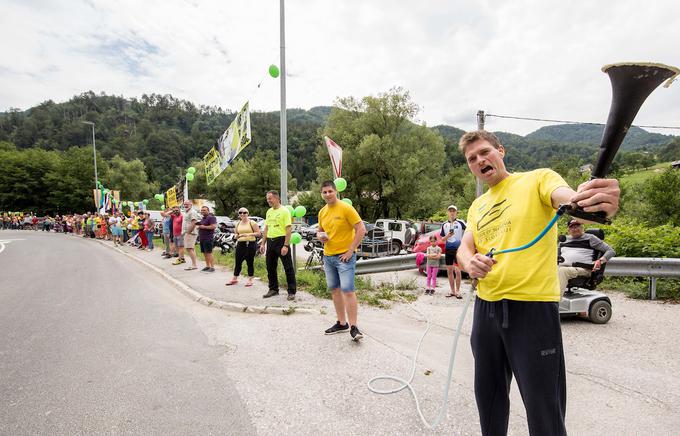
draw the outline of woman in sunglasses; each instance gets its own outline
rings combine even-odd
[[[238,212],[239,220],[236,224],[235,229],[235,233],[237,241],[235,252],[235,261],[234,274],[232,278],[226,285],[235,285],[238,281],[238,276],[240,275],[244,259],[247,263],[248,275],[248,279],[245,285],[247,287],[252,286],[254,275],[254,258],[256,254],[257,247],[256,240],[261,234],[258,224],[249,218],[249,211],[245,208],[240,208]]]

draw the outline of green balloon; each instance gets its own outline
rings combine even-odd
[[[194,179],[194,174],[190,173],[187,173],[186,176],[187,181],[193,181]]]
[[[300,218],[305,216],[306,212],[306,210],[305,206],[300,205],[295,208],[295,216]]]
[[[147,205],[149,202],[149,200],[145,199],[144,199],[142,203],[145,205]]]
[[[195,174],[196,170],[195,167],[192,166],[187,169],[187,173]]]
[[[121,203],[121,207],[125,207],[127,206],[127,202],[126,201],[122,201]]]
[[[290,212],[291,216],[295,217],[295,209],[290,205],[285,205],[286,209]]]
[[[280,73],[279,68],[275,65],[273,64],[269,66],[269,70],[268,70],[271,77],[276,78],[278,77]]]
[[[346,203],[351,206],[353,205],[352,201],[348,198],[344,198],[340,201],[342,201]]]
[[[293,244],[297,244],[301,242],[302,240],[302,239],[301,235],[297,232],[293,232],[291,235],[290,243]]]
[[[336,178],[334,181],[335,186],[338,192],[343,192],[347,187],[347,181],[343,178],[339,177],[341,178]]]

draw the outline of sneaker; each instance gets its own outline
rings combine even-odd
[[[170,255],[166,255],[168,254],[161,256],[166,259],[172,258],[172,256]]]
[[[207,267],[202,268],[201,271],[202,272],[206,272],[210,270],[210,268],[206,266]]]
[[[350,333],[351,336],[353,341],[357,342],[364,337],[363,336],[363,335],[356,326],[351,326]]]
[[[279,295],[279,291],[277,290],[269,290],[267,294],[263,295],[263,298],[268,298],[272,297],[276,295]]]
[[[287,299],[289,301],[294,301],[295,299],[295,294],[288,294]]]
[[[180,256],[176,253],[171,256],[177,258]]]
[[[335,321],[337,322],[331,327],[325,330],[325,335],[330,335],[349,331],[349,324],[347,324],[341,325],[339,321]]]
[[[215,268],[211,267],[210,267],[207,272],[215,272]]]
[[[181,258],[179,258],[172,262],[173,265],[178,265],[182,264],[186,262],[185,259]]]

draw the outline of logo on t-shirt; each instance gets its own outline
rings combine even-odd
[[[491,208],[481,216],[477,223],[477,230],[481,230],[489,225],[495,221],[499,220],[502,216],[505,211],[510,207],[510,204],[503,204],[508,200],[504,198],[504,200],[491,206]]]

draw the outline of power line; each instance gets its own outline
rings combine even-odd
[[[508,119],[524,120],[533,121],[549,122],[569,124],[599,125],[601,126],[605,124],[602,123],[584,122],[578,121],[558,120],[550,119],[546,119],[526,117],[522,117],[502,115],[492,114],[485,114],[486,117],[492,117]],[[663,129],[667,129],[680,130],[680,126],[662,126],[640,125],[635,125],[632,127],[646,128]]]

